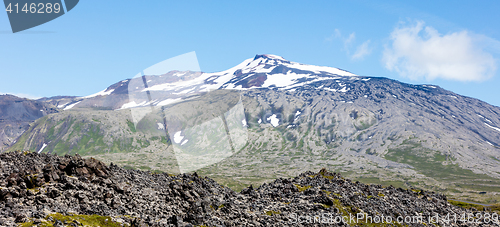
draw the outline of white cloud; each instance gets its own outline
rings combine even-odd
[[[497,60],[488,52],[483,49],[491,44],[484,43],[485,40],[489,42],[498,43],[498,41],[479,35],[474,34],[465,30],[445,35],[441,35],[437,30],[429,26],[424,26],[424,22],[418,20],[415,24],[406,26],[402,22],[391,34],[390,39],[392,43],[385,48],[382,60],[388,70],[397,72],[402,76],[415,80],[423,79],[432,80],[439,78],[451,80],[466,81],[482,81],[492,77],[495,73],[497,68]]]
[[[355,33],[351,33],[348,38],[345,38],[344,41],[344,48],[347,52],[349,55],[349,51],[350,47],[355,40],[356,39],[355,37]]]
[[[371,41],[369,40],[367,40],[357,47],[356,51],[352,56],[351,58],[354,60],[362,60],[363,58],[371,53],[371,49],[369,46],[369,45]]]
[[[340,38],[341,37],[341,33],[339,29],[335,29],[334,32],[334,37],[336,38]]]
[[[343,41],[343,48],[342,50],[346,52],[351,58],[353,60],[358,60],[363,59],[367,54],[368,56],[371,52],[371,48],[369,47],[370,43],[370,39],[364,42],[360,45],[357,48],[355,53],[351,55],[351,49],[356,40],[356,36],[354,32],[348,35],[350,36],[346,37],[343,37],[339,29],[335,29],[333,35],[329,37],[328,36],[325,40],[330,42],[337,38]]]

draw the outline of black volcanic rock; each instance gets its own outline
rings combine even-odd
[[[484,215],[485,213],[456,207],[448,203],[445,196],[431,192],[363,184],[345,179],[339,174],[322,170],[318,173],[306,172],[292,179],[278,179],[255,189],[251,186],[238,193],[220,185],[208,178],[199,177],[196,173],[173,176],[166,173],[159,174],[134,170],[127,170],[112,164],[108,167],[96,159],[83,159],[79,156],[60,156],[22,152],[0,153],[0,225],[10,226],[16,223],[51,221],[55,226],[76,225],[47,216],[55,212],[65,215],[77,214],[111,216],[115,221],[134,226],[191,226],[196,225],[219,226],[288,226],[331,225],[338,226],[355,225],[348,216],[353,215],[355,220],[363,214],[372,217],[392,217],[395,223],[397,217],[421,216],[422,223],[428,226],[429,217],[452,215]],[[441,224],[447,226],[498,226],[498,224],[476,224],[479,219],[471,223],[457,221]],[[334,218],[345,216],[348,218],[337,223]],[[406,223],[411,226],[425,226],[420,223]]]

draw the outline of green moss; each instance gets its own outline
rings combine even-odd
[[[467,169],[463,169],[456,164],[452,164],[448,156],[448,163],[446,156],[437,151],[434,151],[423,147],[421,143],[408,140],[405,140],[402,144],[395,148],[389,150],[385,157],[388,160],[408,164],[414,167],[414,170],[424,175],[435,179],[444,183],[449,183],[453,184],[454,189],[466,189],[476,191],[500,191],[500,180],[484,174],[479,174]]]
[[[152,169],[148,166],[141,166],[137,168],[140,168],[138,169],[145,170],[150,170]]]
[[[266,211],[265,214],[269,216],[277,215],[278,214],[282,214],[280,213],[282,212],[278,211],[268,210],[270,211]]]
[[[127,124],[130,130],[131,131],[135,133],[136,131],[137,133],[137,131],[135,127],[134,123],[127,119]]]
[[[310,186],[302,186],[297,184],[293,184],[298,188],[299,192],[300,192],[304,191],[312,187]]]
[[[99,125],[92,124],[88,124],[84,125],[81,123],[75,123],[75,129],[85,127],[89,129],[80,137],[80,139],[75,146],[74,144],[70,150],[70,146],[71,147],[69,142],[60,141],[55,145],[54,150],[58,155],[71,154],[69,155],[79,154],[85,156],[93,155],[102,153],[103,149],[108,147],[108,145],[104,143],[104,137],[101,133],[101,130]]]
[[[453,205],[467,209],[475,208],[479,210],[482,210],[484,207],[485,206],[474,204],[458,201],[450,200],[448,200],[449,203]]]
[[[298,143],[297,147],[298,149],[302,149],[304,145],[304,141],[305,140],[301,139],[300,140]]]
[[[320,175],[324,178],[331,180],[332,180],[336,177],[332,176],[325,176],[325,172],[326,172],[328,171],[324,168],[322,168],[319,173],[319,175]],[[313,177],[317,176],[315,175],[311,176]]]
[[[47,139],[50,141],[54,140],[54,136],[55,126],[51,126],[53,127],[50,127],[47,133]]]
[[[378,184],[384,186],[384,187],[391,186],[398,188],[406,188],[406,187],[402,181],[385,181],[375,177],[363,177],[359,178],[356,178],[352,180],[356,180],[366,184]]]
[[[7,148],[7,152],[10,152],[18,150],[25,150],[24,147],[25,144],[29,133],[23,133],[19,139],[18,139],[16,143],[12,145],[8,150]],[[33,129],[31,128],[28,130],[30,131]]]
[[[480,211],[482,211],[483,210],[485,206],[477,204],[475,204],[459,201],[452,200],[448,200],[449,203],[455,206],[461,207],[465,209],[469,209],[474,208]],[[500,213],[500,204],[492,204],[494,205],[486,206],[492,211],[498,213]]]
[[[39,188],[32,188],[30,189],[26,189],[28,190],[32,192],[34,193],[32,194],[37,194],[39,192]]]
[[[111,217],[106,216],[92,215],[63,215],[59,213],[54,213],[56,214],[51,214],[46,217],[39,225],[35,225],[32,221],[20,224],[19,226],[26,227],[34,226],[47,227],[53,227],[57,219],[58,220],[66,224],[72,223],[72,222],[76,221],[80,223],[84,226],[90,226],[113,227],[119,227],[123,226],[122,224],[117,222],[113,222]],[[52,216],[53,221],[46,221]]]
[[[160,174],[165,173],[163,171],[155,169],[156,170],[152,170],[151,173],[154,174]]]
[[[170,137],[162,136],[161,138],[161,142],[165,144],[172,145],[172,142],[170,141]]]
[[[361,131],[367,129],[372,126],[377,122],[375,121],[371,122],[367,122],[362,121],[358,122],[361,124],[358,126],[355,125],[355,128],[359,131]]]
[[[54,150],[54,152],[57,154],[63,154],[67,153],[70,149],[70,145],[69,147],[68,143],[61,141],[60,141],[55,145]]]
[[[72,138],[74,133],[80,133],[81,131],[81,129],[83,125],[83,123],[81,122],[74,123],[74,122],[73,120],[70,124],[73,129],[72,132],[71,132],[69,137]]]
[[[28,227],[35,226],[33,222],[25,222],[27,223],[23,223],[19,224],[19,227]],[[43,223],[42,224],[43,226]]]

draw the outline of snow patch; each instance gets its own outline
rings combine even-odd
[[[261,118],[260,120],[259,118],[258,123],[261,124],[262,122]]]
[[[275,114],[274,114],[267,118],[268,122],[269,120],[270,122],[273,127],[277,127],[279,124],[279,120]]]
[[[180,77],[186,74],[188,72],[177,72],[172,75],[174,76]]]
[[[301,112],[297,110],[297,112],[295,114],[294,122],[298,120],[300,116]]]
[[[486,123],[483,123],[486,125],[491,128],[500,132],[500,128],[495,127],[490,125]]]
[[[170,104],[175,103],[181,100],[181,98],[178,98],[174,99],[167,99],[162,101],[157,104],[157,106],[162,106]]]
[[[183,141],[180,145],[182,146],[186,144],[189,140],[187,139]]]
[[[158,124],[158,130],[162,130],[165,129],[165,128],[163,124],[164,123],[159,123],[158,121],[157,126]]]
[[[306,71],[311,71],[315,73],[319,74],[322,72],[342,76],[358,76],[354,74],[337,68],[328,67],[324,66],[304,65],[299,63],[291,62],[291,64],[284,64],[288,67]]]
[[[277,59],[281,60],[286,61],[283,57],[277,55],[269,54],[265,54],[264,56],[275,59]]]
[[[269,75],[266,80],[262,86],[263,87],[268,87],[272,85],[274,85],[277,87],[287,87],[296,83],[299,79],[307,76],[308,75],[292,73],[287,72],[286,74],[277,74]]]
[[[76,105],[80,103],[81,101],[74,103],[70,105],[69,105],[62,110],[68,110],[72,108]]]
[[[44,149],[47,145],[45,142],[37,153],[40,154]]]
[[[247,119],[244,119],[240,122],[242,122],[242,126],[245,127],[247,127],[248,126],[246,120]]]
[[[178,144],[179,143],[183,140],[184,136],[181,135],[181,133],[183,132],[179,131],[175,133],[174,136],[174,142]]]
[[[83,97],[86,98],[90,98],[98,96],[102,96],[109,95],[116,89],[112,89],[108,91],[106,91],[107,89],[104,90],[99,92],[88,96]]]
[[[173,93],[171,94],[177,95],[190,93],[194,91],[196,87],[191,87],[193,88],[183,90],[179,92],[175,93]]]
[[[344,93],[348,91],[349,90],[351,89],[349,88],[344,87],[340,90],[338,91],[340,92],[344,92]]]
[[[148,104],[146,103],[148,102],[144,101],[138,104],[134,101],[131,102],[123,104],[121,108],[120,107],[120,111],[122,109],[132,108],[142,106]]]
[[[478,117],[479,115],[479,117],[484,119],[486,121],[490,123],[492,123],[490,120],[481,115],[477,114]]]

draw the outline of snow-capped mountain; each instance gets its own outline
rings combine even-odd
[[[305,85],[324,80],[338,79],[348,77],[355,79],[361,79],[347,71],[331,67],[307,65],[289,61],[279,56],[266,54],[264,55],[257,55],[253,58],[249,59],[232,68],[221,72],[207,73],[187,71],[171,71],[158,75],[146,75],[121,81],[98,93],[72,100],[65,100],[57,104],[58,108],[66,110],[76,107],[89,107],[100,108],[123,109],[144,106],[158,106],[172,104],[192,95],[219,89],[238,89],[242,90],[256,88],[276,88],[282,90],[292,90]],[[323,88],[333,90],[346,91],[346,87],[341,84],[340,88]],[[128,97],[129,101],[125,102]]]

